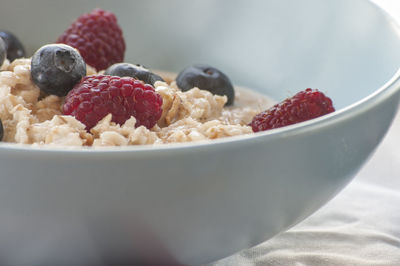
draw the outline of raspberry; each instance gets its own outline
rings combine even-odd
[[[103,75],[92,75],[84,77],[67,95],[63,107],[63,113],[66,115],[71,115],[86,125],[86,129],[89,130],[93,127],[103,118],[110,113],[112,114],[112,121],[122,125],[133,115],[136,119],[136,127],[143,125],[149,129],[155,125],[161,116],[162,112],[162,98],[154,89],[151,85],[145,84],[140,81],[130,77],[122,77]]]
[[[255,116],[250,124],[254,132],[263,131],[270,129],[282,127],[312,119],[335,111],[331,99],[327,97],[320,91],[307,88],[306,90],[298,92],[297,94],[292,97],[287,99],[280,103],[275,105],[269,109],[260,113]]]
[[[78,49],[81,55],[87,64],[95,68],[99,71],[105,69],[115,63],[122,62],[124,58],[125,49],[126,47],[122,32],[117,22],[116,16],[112,13],[98,8],[92,11],[92,12],[82,15],[72,23],[68,29],[57,39],[57,42],[66,44]]]

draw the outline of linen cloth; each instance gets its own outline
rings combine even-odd
[[[253,248],[246,250],[227,258],[211,264],[215,266],[234,265],[244,266],[257,265],[297,265],[325,265],[330,266],[343,265],[366,266],[377,265],[400,266],[400,113],[398,113],[389,131],[375,153],[350,184],[333,199],[311,216],[291,229]]]

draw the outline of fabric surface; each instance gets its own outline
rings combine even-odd
[[[297,265],[352,265],[356,266],[385,265],[400,265],[400,114],[398,114],[382,143],[372,157],[350,184],[331,201],[311,216],[291,229],[255,247],[214,263],[210,264],[215,266],[232,265]]]

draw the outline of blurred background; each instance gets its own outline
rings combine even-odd
[[[400,1],[398,0],[373,0],[373,2],[374,2],[381,7],[387,12],[391,15],[398,21],[400,21]]]

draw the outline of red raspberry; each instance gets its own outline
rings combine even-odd
[[[81,55],[87,64],[95,68],[99,71],[105,69],[115,63],[122,62],[124,58],[125,48],[125,42],[120,28],[117,22],[116,16],[112,13],[98,8],[92,11],[92,12],[82,15],[74,21],[66,31],[57,39],[57,43],[64,43],[78,49]]]
[[[102,75],[85,76],[67,95],[63,107],[63,113],[66,115],[71,115],[86,125],[86,129],[89,130],[93,127],[103,118],[110,113],[112,114],[112,121],[122,125],[133,115],[136,119],[136,127],[143,125],[149,129],[155,125],[161,116],[162,112],[162,97],[156,92],[152,86],[130,77],[122,77]]]
[[[254,132],[263,131],[270,129],[282,127],[312,119],[335,111],[331,99],[327,97],[320,91],[307,88],[306,90],[299,92],[292,97],[287,99],[280,103],[275,105],[269,109],[258,114],[254,117],[250,125]]]

